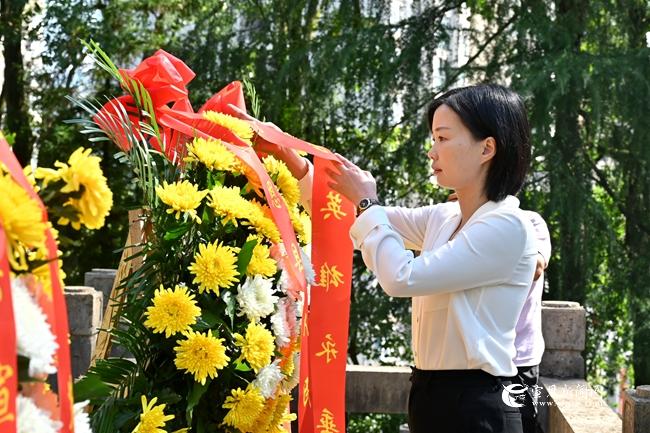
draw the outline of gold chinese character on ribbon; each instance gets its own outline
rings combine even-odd
[[[293,256],[296,263],[300,272],[304,272],[304,266],[302,262],[302,258],[297,246],[294,242],[291,246]]]
[[[303,329],[303,335],[304,337],[308,337],[309,335],[309,330],[308,326],[307,317],[303,317],[302,319]]]
[[[337,265],[330,266],[325,262],[320,269],[320,277],[319,284],[321,287],[325,287],[327,293],[329,291],[330,285],[337,287],[343,282],[343,273],[337,270]]]
[[[338,433],[339,431],[334,421],[334,417],[331,411],[326,408],[324,408],[320,416],[319,424],[317,427],[319,433]]]
[[[316,356],[320,357],[325,356],[326,358],[326,362],[329,364],[331,360],[335,359],[338,352],[336,348],[336,344],[332,338],[331,334],[327,334],[325,340],[326,341],[321,342],[321,347],[324,349],[320,352],[316,353]]]
[[[342,204],[342,199],[340,194],[330,190],[326,197],[328,200],[326,208],[321,208],[320,211],[325,213],[323,219],[326,220],[331,216],[339,220],[344,216],[348,215],[342,211],[341,202]]]
[[[9,389],[5,384],[7,380],[14,374],[13,369],[10,365],[0,365],[0,423],[11,421],[15,420],[14,414],[9,411],[10,397],[10,393]]]
[[[302,397],[303,406],[307,407],[305,406],[311,405],[310,398],[309,382],[309,378],[305,378],[303,388],[303,399]]]
[[[281,200],[279,196],[276,191],[275,186],[271,180],[267,180],[266,184],[266,188],[270,197],[270,204],[277,208],[281,208]]]

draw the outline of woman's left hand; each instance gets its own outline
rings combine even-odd
[[[370,172],[362,170],[350,161],[337,153],[338,163],[335,168],[339,171],[338,173],[332,170],[326,170],[333,181],[327,185],[346,197],[357,206],[362,199],[367,198],[375,200],[377,199],[376,183],[374,178]]]

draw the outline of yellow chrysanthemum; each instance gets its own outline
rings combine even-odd
[[[223,424],[229,425],[243,432],[250,432],[254,426],[257,419],[260,415],[264,407],[264,399],[259,390],[250,383],[245,391],[240,388],[235,389],[231,391],[231,395],[227,397],[222,407],[226,409],[230,409],[224,418]]]
[[[41,283],[43,291],[49,299],[52,299],[52,293],[53,293],[49,262],[31,270],[31,272],[37,280],[37,281]],[[43,245],[29,253],[29,262],[48,261],[48,251],[44,243]],[[57,259],[59,284],[62,289],[64,286],[64,280],[66,276],[62,268],[63,260]],[[49,227],[55,240],[58,238],[58,231],[52,227],[50,222],[47,222]],[[57,249],[57,257],[62,257],[62,252]]]
[[[281,239],[279,230],[271,217],[271,212],[269,208],[260,204],[257,201],[253,200],[249,202],[252,204],[248,218],[250,225],[254,227],[257,233],[267,238],[273,243],[279,243]]]
[[[300,212],[297,205],[288,208],[288,212],[295,232],[299,240],[305,244],[309,243],[311,239],[311,223],[307,214],[307,219],[303,217]],[[307,221],[307,225],[305,225],[305,221]]]
[[[199,245],[199,251],[194,257],[194,262],[190,265],[188,269],[195,276],[193,283],[199,284],[199,290],[201,294],[205,290],[215,292],[218,296],[220,288],[227,288],[231,287],[238,281],[237,260],[237,255],[239,248],[222,245],[218,240],[212,243]]]
[[[297,204],[300,198],[300,191],[297,179],[290,172],[285,163],[269,155],[263,159],[264,166],[271,177],[276,179],[275,182],[280,192],[286,201],[287,207],[291,208]]]
[[[302,231],[299,235],[301,241],[305,244],[311,243],[312,237],[312,223],[310,215],[307,212],[303,211],[299,213],[299,219],[302,226]]]
[[[219,139],[211,139],[207,140],[202,138],[195,138],[192,142],[187,145],[188,155],[184,160],[189,162],[194,161],[198,161],[211,170],[228,171],[235,171],[239,172],[239,161],[235,155],[227,149]]]
[[[166,422],[174,418],[174,415],[165,415],[164,410],[167,404],[163,404],[155,406],[158,397],[154,397],[150,402],[147,402],[147,398],[143,395],[141,398],[142,408],[142,413],[140,416],[140,421],[131,433],[167,433],[164,429]]]
[[[223,127],[231,131],[235,135],[250,145],[254,134],[252,129],[246,121],[237,118],[224,113],[209,111],[203,112],[203,117],[207,120]]]
[[[177,285],[174,290],[170,289],[164,289],[162,284],[155,292],[153,300],[153,305],[148,307],[145,315],[147,318],[144,325],[152,329],[154,333],[164,333],[167,338],[177,333],[191,330],[191,326],[197,322],[197,317],[201,314],[201,310],[197,305],[195,299],[195,295],[189,293],[187,287]]]
[[[79,198],[70,198],[66,204],[73,206],[79,213],[77,221],[70,221],[65,218],[58,219],[60,224],[65,225],[71,222],[72,227],[78,230],[83,225],[90,229],[97,229],[102,227],[113,204],[113,196],[100,166],[101,158],[91,155],[92,150],[80,147],[71,154],[67,164],[57,161],[55,165],[58,170],[36,168],[35,177],[43,179],[45,184],[51,181],[60,180],[66,184],[61,188],[61,193],[82,193]]]
[[[42,220],[42,211],[38,203],[29,196],[27,192],[16,183],[8,173],[4,173],[0,169],[0,221],[7,236],[8,259],[13,269],[18,270],[27,270],[27,249],[38,248],[44,244],[46,224]]]
[[[270,423],[268,432],[277,433],[285,433],[286,431],[283,427],[284,423],[292,421],[296,419],[296,415],[288,412],[288,409],[292,398],[290,394],[281,394],[277,399],[277,403],[274,415]]]
[[[33,172],[34,178],[39,179],[43,181],[43,185],[46,186],[51,182],[57,181],[61,179],[61,175],[59,170],[49,168],[37,167]]]
[[[237,219],[247,219],[251,213],[252,204],[241,196],[240,188],[235,186],[231,187],[217,186],[209,192],[209,201],[208,205],[214,210],[217,215],[223,217],[224,223],[232,222],[236,227],[238,224]]]
[[[241,348],[241,357],[248,362],[256,373],[271,362],[271,358],[274,353],[275,348],[274,343],[274,338],[271,332],[264,327],[264,325],[251,322],[247,327],[245,337],[235,332],[235,345]]]
[[[201,203],[202,199],[207,195],[208,191],[199,191],[198,187],[186,180],[180,182],[176,182],[171,184],[164,182],[163,186],[156,186],[156,192],[161,201],[170,207],[166,212],[170,214],[175,213],[176,219],[179,219],[181,213],[185,213],[191,217],[200,224],[201,220],[197,214],[196,209]]]
[[[273,276],[277,271],[277,263],[274,259],[270,257],[270,248],[262,243],[261,237],[250,235],[247,240],[257,239],[257,243],[253,249],[252,256],[247,268],[246,273],[251,276],[260,275],[267,277]]]
[[[274,417],[278,400],[275,398],[270,398],[264,403],[264,407],[261,413],[258,417],[253,426],[251,433],[266,433],[269,429],[271,423]]]
[[[33,169],[31,165],[27,164],[24,168],[23,166],[23,172],[26,178],[32,187],[36,192],[37,192],[41,191],[36,182],[35,174]]]
[[[225,367],[228,363],[230,359],[225,353],[226,349],[223,343],[224,339],[215,337],[208,331],[204,334],[193,331],[188,331],[186,335],[187,339],[180,341],[178,346],[173,349],[177,352],[175,360],[176,367],[194,375],[195,381],[205,384],[207,377],[213,378],[217,377],[217,372]]]
[[[294,372],[295,366],[295,362],[293,352],[289,352],[287,356],[283,358],[281,364],[280,362],[281,372],[284,374],[288,377],[290,377]]]

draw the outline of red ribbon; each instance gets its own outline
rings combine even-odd
[[[16,397],[18,389],[17,376],[17,351],[11,287],[9,273],[9,267],[7,253],[7,241],[5,233],[0,220],[0,339],[0,346],[4,349],[0,350],[0,432],[15,433],[17,429],[16,421]],[[4,140],[0,135],[0,141]]]
[[[57,247],[50,229],[46,228],[45,232],[46,238],[45,246],[47,250],[52,291],[52,299],[42,292],[37,297],[37,302],[43,310],[54,332],[58,346],[56,357],[59,404],[59,418],[63,424],[62,433],[72,433],[74,429],[73,402],[67,313],[64,295],[59,276]],[[35,200],[42,209],[42,221],[48,223],[47,210],[24,174],[21,167],[6,141],[0,135],[0,159],[15,182],[27,192],[31,199]],[[11,297],[5,298],[5,277],[8,285],[9,271],[4,269],[4,260],[6,260],[6,250],[4,242],[0,242],[4,255],[0,261],[2,267],[2,274],[3,299],[11,299]],[[15,332],[15,326],[12,319],[12,326],[2,326],[3,342],[7,332]],[[15,342],[14,336],[14,345],[1,347],[12,347],[11,356],[16,357]]]

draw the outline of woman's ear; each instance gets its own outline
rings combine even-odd
[[[496,140],[492,137],[488,137],[483,141],[482,146],[483,148],[481,156],[481,162],[486,162],[492,159],[496,154]]]

